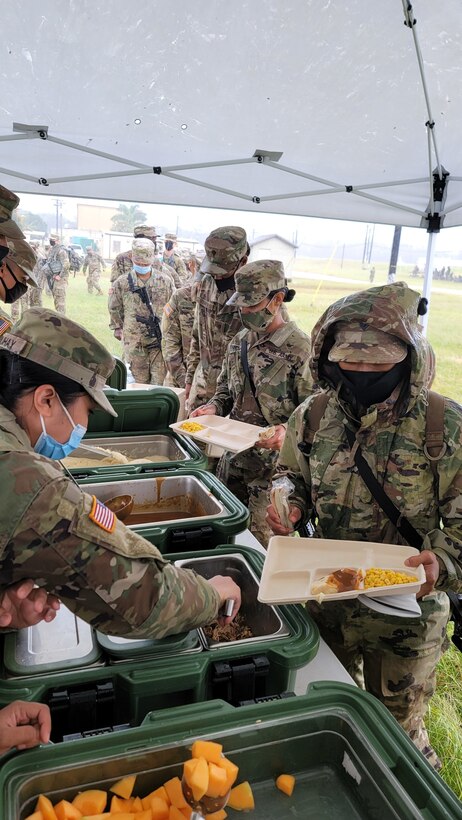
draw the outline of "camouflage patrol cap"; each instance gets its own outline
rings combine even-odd
[[[270,292],[287,287],[283,264],[277,260],[259,260],[240,267],[235,275],[235,292],[227,302],[227,304],[242,307],[254,306],[267,297]]]
[[[172,233],[165,233],[164,236],[164,240],[176,242],[177,240],[177,235]]]
[[[243,228],[236,226],[226,226],[215,229],[211,232],[205,241],[205,256],[200,269],[202,273],[209,273],[215,276],[224,278],[229,276],[243,257],[246,256],[247,248],[247,235]]]
[[[115,361],[111,355],[99,341],[83,327],[66,317],[51,310],[36,307],[25,311],[20,319],[11,330],[0,335],[0,347],[58,373],[74,381],[82,387],[101,408],[116,418],[117,414],[103,392],[107,379],[114,369]]]
[[[144,238],[138,238],[133,240],[132,245],[132,258],[133,262],[144,266],[151,265],[155,257],[155,249],[153,244],[150,239]]]
[[[372,328],[369,324],[358,321],[340,322],[336,325],[335,334],[335,341],[328,354],[328,360],[335,362],[341,361],[355,363],[384,364],[388,363],[393,364],[401,362],[406,358],[408,350],[407,346],[403,341],[388,333]]]
[[[154,226],[143,225],[139,225],[134,227],[133,232],[135,237],[141,237],[156,238],[158,235]]]
[[[60,237],[58,234],[54,233],[50,233],[49,238],[51,240],[58,242],[60,242]]]
[[[18,206],[20,201],[18,196],[8,189],[0,185],[0,235],[14,239],[25,239],[24,235],[15,221],[11,218],[13,210]]]
[[[37,262],[37,256],[32,247],[23,239],[14,239],[7,237],[5,239],[9,252],[5,260],[7,264],[10,261],[16,264],[27,276],[27,283],[37,288],[38,284],[34,273],[34,269]]]

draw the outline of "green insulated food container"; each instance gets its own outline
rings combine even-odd
[[[205,628],[159,640],[127,640],[97,633],[92,636],[99,655],[83,666],[80,659],[73,663],[73,649],[55,665],[55,647],[49,645],[50,663],[46,663],[47,647],[42,644],[39,673],[31,660],[17,652],[18,633],[7,635],[0,681],[0,707],[16,699],[48,702],[52,713],[52,741],[59,742],[139,725],[149,711],[220,698],[236,705],[258,700],[274,699],[293,689],[296,672],[316,655],[319,642],[318,630],[302,607],[297,605],[273,607],[257,602],[259,580],[264,557],[252,549],[233,545],[195,553],[185,552],[169,556],[173,561],[186,562],[203,575],[230,574],[242,588],[241,617],[248,628],[240,635],[227,635],[228,641],[212,640]],[[30,644],[34,628],[22,631]],[[43,629],[42,641],[47,637]]]
[[[75,477],[106,475],[114,474],[119,475],[149,473],[155,470],[188,470],[192,468],[206,469],[207,458],[197,445],[188,437],[180,435],[169,428],[169,424],[175,421],[178,413],[179,401],[175,392],[167,388],[154,386],[151,390],[119,390],[107,389],[105,393],[118,415],[117,419],[101,409],[96,409],[89,419],[89,427],[82,443],[107,450],[109,460],[111,452],[117,453],[116,459],[123,457],[124,463],[104,463],[87,455],[83,461],[80,454],[78,460],[72,455],[63,461]]]
[[[134,499],[133,511],[123,522],[141,534],[156,546],[163,554],[186,549],[195,550],[232,542],[237,534],[246,528],[249,517],[248,509],[211,473],[194,469],[186,471],[159,471],[151,474],[99,475],[78,480],[83,490],[104,502],[118,495],[131,494]]]
[[[422,756],[384,707],[369,694],[347,684],[320,682],[311,685],[307,695],[271,703],[235,708],[219,700],[151,713],[141,727],[107,737],[98,737],[61,746],[45,747],[17,754],[6,761],[0,771],[0,815],[3,820],[23,820],[33,811],[39,794],[44,793],[54,804],[63,799],[71,801],[80,790],[95,789],[108,790],[119,778],[136,774],[133,796],[144,797],[171,778],[182,776],[183,762],[191,756],[191,743],[197,738],[212,739],[222,744],[225,755],[239,767],[238,783],[249,780],[255,799],[255,808],[250,816],[256,820],[382,820],[461,820],[462,805]],[[297,782],[290,798],[276,789],[275,778],[282,773],[293,774]],[[237,817],[230,808],[227,816]]]

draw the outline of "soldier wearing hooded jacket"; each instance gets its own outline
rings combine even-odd
[[[444,410],[444,444],[437,465],[438,481],[424,451],[428,388],[434,363],[418,325],[419,295],[400,282],[356,293],[331,305],[312,329],[311,372],[325,392],[327,403],[309,452],[302,452],[316,396],[309,397],[291,416],[275,477],[289,476],[295,488],[290,498],[290,520],[293,525],[312,519],[317,537],[399,544],[407,543],[368,490],[356,468],[346,429],[350,430],[381,487],[424,540],[420,554],[405,561],[410,568],[422,564],[427,578],[419,593],[421,616],[401,617],[380,614],[355,600],[320,604],[310,603],[308,608],[320,627],[321,634],[354,678],[385,704],[432,764],[440,765],[426,733],[424,718],[428,702],[435,689],[435,667],[444,649],[449,606],[444,590],[462,588],[462,407],[446,398]],[[274,533],[288,534],[291,530],[283,527],[275,508],[268,507],[268,520]]]

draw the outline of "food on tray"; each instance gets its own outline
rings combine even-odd
[[[282,774],[277,777],[275,782],[277,788],[285,794],[291,796],[293,792],[295,785],[295,776],[288,774]]]
[[[320,578],[313,582],[311,592],[314,595],[324,594],[325,595],[359,590],[364,588],[365,571],[362,569],[342,568]]]
[[[373,567],[367,570],[365,574],[364,587],[366,589],[378,587],[389,586],[397,584],[415,583],[418,580],[416,576],[392,570]]]
[[[184,430],[191,433],[198,432],[205,429],[204,425],[202,425],[196,422],[191,421],[187,421],[180,425],[180,429]]]
[[[263,429],[259,434],[259,439],[266,440],[271,438],[275,435],[276,429],[277,428],[273,425]]]
[[[247,780],[231,790],[230,796],[227,805],[232,808],[239,811],[248,811],[254,809],[255,805],[252,791],[249,783]]]
[[[65,467],[69,469],[118,465],[137,464],[170,461],[170,459],[166,457],[158,455],[147,456],[136,458],[131,458],[117,451],[98,447],[92,448],[106,455],[100,459],[96,459],[91,457],[69,456],[61,460]]]
[[[109,790],[91,789],[78,792],[72,800],[61,800],[54,805],[46,795],[40,794],[33,813],[25,820],[104,820],[116,820],[120,818],[132,820],[184,820],[192,815],[191,803],[198,802],[205,807],[207,820],[226,820],[227,814],[222,807],[233,794],[234,809],[245,810],[255,807],[249,783],[244,783],[232,790],[240,769],[223,755],[221,744],[212,741],[198,740],[192,745],[192,758],[184,763],[183,780],[175,776],[145,796],[132,796],[136,781],[136,775],[129,775],[117,781]]]
[[[254,637],[251,629],[246,623],[240,612],[236,617],[231,623],[224,625],[215,622],[203,627],[203,631],[210,642],[216,643],[225,642],[230,642]]]

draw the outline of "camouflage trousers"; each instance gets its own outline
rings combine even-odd
[[[134,347],[130,345],[124,345],[124,351],[125,361],[129,363],[130,369],[135,381],[141,383],[163,385],[166,373],[166,369],[163,357],[160,348],[150,348]]]
[[[229,453],[225,453],[220,459],[216,469],[216,475],[240,501],[248,507],[250,515],[249,529],[266,550],[270,536],[274,535],[265,520],[268,506],[270,502],[269,494],[277,457],[276,453],[270,463],[265,459],[260,458],[256,450],[252,449],[244,453],[233,456]]]
[[[11,317],[14,323],[17,321],[24,311],[31,307],[37,306],[42,307],[42,289],[39,287],[29,287],[26,293],[18,300],[11,305]]]
[[[100,285],[100,274],[99,270],[94,272],[88,273],[87,278],[87,287],[88,293],[92,294],[94,288],[99,295],[104,295]]]
[[[322,637],[358,685],[365,689],[379,699],[397,720],[417,747],[435,768],[440,768],[441,764],[430,743],[424,721],[429,701],[435,691],[437,662],[447,647],[446,628],[449,616],[449,599],[445,593],[435,593],[419,601],[423,615],[415,618],[405,618],[383,615],[371,610],[355,600],[321,605],[309,601],[307,609],[317,624]]]
[[[66,295],[68,283],[55,280],[52,293],[55,311],[60,313],[66,316]]]

